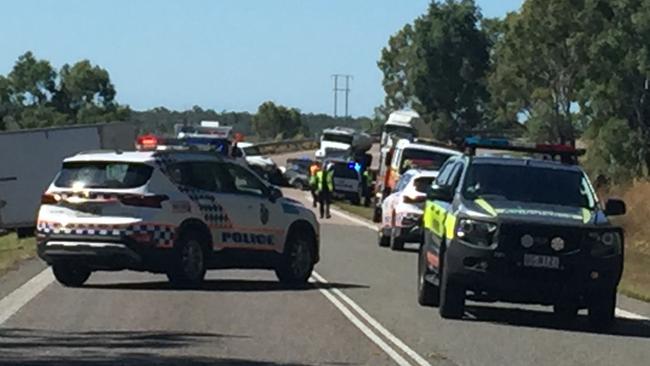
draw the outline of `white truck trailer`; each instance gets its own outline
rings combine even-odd
[[[20,237],[33,233],[37,211],[40,204],[41,196],[59,170],[63,159],[82,151],[105,149],[126,150],[133,150],[136,137],[136,127],[132,124],[117,122],[115,123],[9,131],[0,133],[0,228],[16,230]]]

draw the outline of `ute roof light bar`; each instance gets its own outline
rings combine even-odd
[[[509,151],[543,155],[551,160],[558,160],[565,164],[577,165],[579,157],[585,154],[586,150],[582,149],[577,149],[572,146],[560,144],[542,144],[515,142],[504,138],[493,138],[467,137],[464,144],[466,153],[472,156],[476,155],[476,149]]]

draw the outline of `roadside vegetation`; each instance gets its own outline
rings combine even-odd
[[[0,275],[2,275],[13,268],[21,262],[27,259],[32,258],[36,255],[36,244],[34,238],[18,239],[15,234],[8,234],[0,236]]]

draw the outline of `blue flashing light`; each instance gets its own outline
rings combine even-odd
[[[349,162],[348,165],[348,169],[353,169],[358,172],[360,172],[362,168],[361,164],[360,164],[357,162]]]
[[[504,147],[508,146],[512,146],[509,140],[502,138],[483,138],[474,136],[472,137],[468,137],[464,140],[466,145],[472,145],[493,146],[497,147],[502,146]]]

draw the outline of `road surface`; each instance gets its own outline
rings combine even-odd
[[[416,301],[416,247],[408,246],[406,251],[394,252],[377,246],[374,225],[337,211],[332,219],[322,222],[322,257],[311,285],[301,289],[288,289],[278,284],[273,273],[264,271],[211,271],[202,290],[181,291],[170,289],[164,276],[127,272],[94,274],[85,288],[67,289],[52,281],[52,274],[36,262],[0,280],[0,365],[386,365],[553,365],[648,365],[650,361],[650,323],[646,318],[650,313],[648,305],[624,299],[616,328],[609,333],[591,332],[583,315],[572,327],[558,324],[547,308],[496,304],[469,303],[465,319],[456,321],[440,319],[436,309],[419,307]],[[287,195],[304,201],[306,193],[290,190]]]

